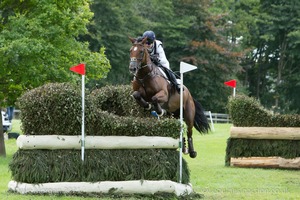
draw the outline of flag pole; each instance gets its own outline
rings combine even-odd
[[[84,122],[85,116],[85,65],[86,64],[82,63],[76,66],[71,67],[70,70],[81,75],[82,75],[82,88],[81,86],[82,94],[82,115],[81,132],[81,157],[82,161],[84,161],[84,157],[85,143],[85,120]]]
[[[234,87],[233,90],[233,97],[237,96],[236,95],[236,87]]]
[[[183,123],[183,89],[184,85],[183,82],[183,73],[196,69],[197,69],[197,67],[184,62],[180,62],[180,76],[181,80],[180,95],[180,126],[181,124],[180,134],[179,149],[180,147],[179,154],[179,183],[182,183],[182,157],[183,141],[184,121]]]
[[[82,119],[81,134],[82,138],[81,139],[81,155],[82,161],[84,161],[84,157],[85,143],[85,119],[84,121],[85,117],[85,75],[82,75]]]
[[[183,119],[183,73],[180,73],[181,82],[180,93],[180,128],[181,126],[180,133],[180,138],[179,145],[180,143],[179,158],[179,183],[182,183],[182,154],[183,144],[184,146],[183,141],[183,132],[184,128]]]

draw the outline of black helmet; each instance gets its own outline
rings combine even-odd
[[[153,42],[155,39],[155,33],[153,31],[149,30],[150,31],[145,31],[143,34],[143,38],[147,37],[147,43],[149,44],[153,43]]]

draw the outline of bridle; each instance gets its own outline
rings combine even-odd
[[[144,59],[145,53],[145,46],[144,48],[143,44],[137,43],[135,44],[131,47],[130,51],[135,50],[133,51],[137,51],[138,47],[136,46],[138,45],[142,46],[142,51],[140,52],[142,52],[139,58],[134,57],[130,57],[130,65],[136,66],[137,71],[146,67],[149,65],[148,63],[142,66],[142,60]]]

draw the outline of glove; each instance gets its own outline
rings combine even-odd
[[[155,54],[150,56],[152,62],[156,65],[157,65],[161,62],[160,61],[158,57],[158,54]]]

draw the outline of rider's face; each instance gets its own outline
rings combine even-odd
[[[146,43],[146,47],[148,48],[152,48],[153,47],[153,43],[148,44],[150,43]]]

